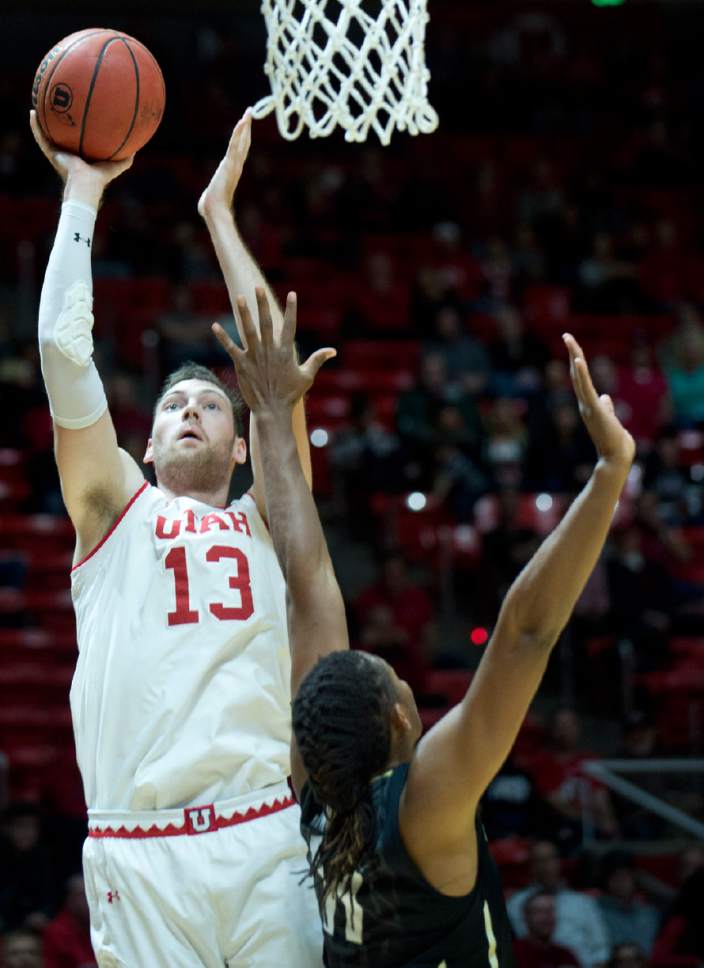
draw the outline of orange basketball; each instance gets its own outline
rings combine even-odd
[[[36,73],[32,89],[32,100],[42,132],[57,146],[88,160],[121,160],[134,153],[152,137],[160,123],[165,105],[165,85],[158,63],[146,47],[130,36],[112,29],[91,28],[69,35],[54,46],[42,60]]]

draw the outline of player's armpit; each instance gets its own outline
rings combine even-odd
[[[106,411],[93,425],[80,429],[70,429],[55,425],[54,430],[55,455],[60,478],[63,499],[77,534],[76,560],[80,560],[94,548],[106,534],[129,500],[144,481],[143,473],[131,456],[119,448],[110,413]]]
[[[465,698],[425,735],[417,747],[410,770],[405,801],[404,833],[438,839],[438,846],[452,842],[463,843],[473,828],[475,815],[480,798],[508,755],[544,674],[554,640],[534,640],[511,627],[510,621],[500,621]]]

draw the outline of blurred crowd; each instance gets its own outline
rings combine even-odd
[[[698,117],[704,74],[688,9],[666,14],[648,6],[605,11],[589,7],[457,4],[437,0],[428,38],[433,100],[442,126],[432,138],[397,138],[391,146],[280,141],[271,123],[258,124],[236,211],[240,229],[275,288],[299,290],[301,350],[330,343],[340,346],[339,360],[321,378],[309,403],[320,504],[330,533],[374,551],[374,563],[362,582],[341,562],[353,642],[393,661],[431,711],[435,698],[428,672],[476,663],[466,637],[482,646],[508,587],[589,474],[596,458],[576,408],[560,334],[572,330],[585,348],[598,392],[607,393],[638,444],[637,460],[607,549],[576,610],[569,632],[578,707],[564,705],[527,729],[485,798],[484,820],[508,885],[518,968],[585,966],[693,968],[704,963],[704,937],[698,912],[704,892],[704,848],[694,845],[651,872],[620,841],[655,841],[666,833],[659,819],[609,794],[582,766],[596,755],[582,738],[590,716],[610,717],[616,725],[611,751],[635,760],[665,751],[695,751],[702,737],[675,729],[681,694],[663,706],[676,672],[700,662],[704,630],[704,331],[703,142]],[[126,25],[160,55],[171,99],[163,130],[106,198],[94,239],[96,354],[121,442],[139,459],[149,432],[151,401],[162,376],[185,358],[222,368],[225,362],[209,332],[212,318],[228,319],[229,306],[196,204],[240,110],[260,93],[259,26],[215,18],[210,26],[177,19]],[[25,488],[0,494],[3,513],[63,513],[34,333],[38,292],[56,218],[58,187],[28,135],[23,117],[0,133],[0,387],[4,408],[0,453],[21,453]],[[12,803],[12,758],[0,770],[0,929],[7,968],[77,968],[91,963],[80,861],[81,810],[58,810],[54,801]],[[421,520],[460,530],[472,549],[448,577],[462,635],[454,645],[446,637],[447,576],[433,556],[407,554],[400,524],[416,507]],[[5,118],[16,119],[27,65],[10,56],[0,89]],[[1,553],[0,585],[22,591],[28,570],[20,555]],[[194,39],[199,83],[176,69]],[[581,852],[586,823],[599,850]],[[548,690],[559,695],[556,670],[548,670]],[[9,628],[18,616],[0,610],[0,626]]]

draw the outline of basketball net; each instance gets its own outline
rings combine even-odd
[[[415,135],[435,131],[439,118],[427,99],[429,73],[425,61],[425,31],[428,20],[427,0],[375,0],[373,5],[378,11],[374,17],[362,8],[371,6],[369,0],[263,0],[262,7],[268,32],[266,70],[272,93],[254,105],[253,116],[260,119],[275,111],[281,135],[293,141],[307,128],[311,137],[328,137],[339,125],[349,142],[364,142],[372,129],[385,146],[395,129]]]

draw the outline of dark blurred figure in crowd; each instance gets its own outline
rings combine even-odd
[[[516,763],[513,750],[497,775],[487,789],[482,800],[482,822],[489,840],[493,841],[515,836],[522,837],[534,836],[542,827],[541,805],[531,776]]]
[[[524,468],[525,489],[533,491],[545,491],[553,493],[576,492],[586,480],[594,457],[593,447],[585,431],[573,401],[565,399],[557,399],[544,420],[534,411],[531,416],[529,441]]]
[[[439,416],[447,407],[456,408],[460,415],[460,430],[465,448],[476,447],[481,439],[482,427],[479,415],[473,398],[449,378],[444,357],[436,352],[424,356],[421,361],[418,382],[413,388],[403,393],[399,399],[396,418],[397,430],[403,442],[408,458],[426,466],[433,447],[446,442],[443,438],[445,428]],[[457,438],[455,429],[452,436],[456,444]]]
[[[581,745],[582,723],[574,708],[563,706],[554,711],[548,724],[546,745],[530,764],[539,794],[549,805],[553,814],[554,834],[562,843],[575,845],[581,838],[583,820],[589,823],[600,837],[614,837],[618,829],[608,789],[587,775],[583,769],[585,763],[595,758],[595,754]]]
[[[704,328],[697,316],[688,315],[674,332],[665,354],[663,366],[672,402],[675,423],[680,428],[688,428],[704,423]]]
[[[618,754],[621,759],[647,759],[657,754],[657,727],[648,712],[639,709],[633,711],[627,716],[622,725],[623,733],[622,746]],[[625,840],[655,840],[662,836],[665,826],[664,821],[645,808],[628,799],[615,797],[615,807],[622,835]],[[647,784],[648,792],[667,798],[668,784],[667,777],[661,775],[657,776],[649,774]]]
[[[646,968],[648,963],[645,956],[639,947],[633,943],[623,943],[614,946],[608,964],[608,968]]]
[[[399,458],[400,443],[397,436],[383,427],[377,418],[374,400],[367,393],[355,393],[350,402],[350,424],[335,434],[330,449],[330,463],[335,473],[338,495],[345,510],[355,512],[350,518],[356,530],[365,518],[372,519],[368,501],[375,492],[393,493],[402,489],[403,476]]]
[[[653,948],[652,961],[654,968],[699,968],[704,960],[704,919],[702,915],[704,892],[704,868],[698,868],[683,882]]]
[[[411,576],[405,559],[401,553],[390,553],[382,560],[380,578],[360,594],[355,605],[355,614],[363,647],[375,652],[382,645],[395,649],[414,682],[420,685],[427,663],[424,647],[430,624],[434,617],[434,608],[432,600],[425,587]],[[392,659],[382,651],[383,656],[396,668]]]
[[[487,385],[490,373],[490,360],[486,349],[481,342],[469,335],[464,325],[460,313],[454,307],[443,307],[436,314],[432,322],[432,337],[425,352],[439,355],[444,359],[448,380],[468,393],[477,396],[481,395]]]
[[[542,372],[550,357],[549,351],[539,337],[533,331],[527,330],[521,315],[516,308],[510,305],[505,305],[498,308],[495,313],[497,334],[489,345],[489,351],[491,363],[491,387],[497,394],[516,395],[536,392],[542,383]]]
[[[612,620],[615,634],[634,643],[636,661],[640,670],[647,671],[662,666],[668,655],[668,635],[671,629],[676,599],[671,577],[662,563],[646,556],[643,546],[643,535],[638,525],[629,525],[614,533],[613,552],[608,564],[609,592],[612,608]]]
[[[62,883],[81,866],[83,845],[87,834],[87,812],[81,776],[77,765],[74,747],[72,743],[56,750],[52,761],[43,773],[41,792],[41,802],[44,813],[47,841],[52,844],[57,879]]]
[[[534,530],[524,525],[520,519],[521,494],[516,488],[503,488],[498,495],[498,519],[494,527],[483,534],[482,568],[477,578],[481,588],[479,599],[482,608],[481,617],[487,621],[495,614],[509,586],[538,548],[541,539]]]
[[[638,898],[637,873],[633,856],[627,851],[615,850],[604,855],[601,860],[600,880],[602,892],[597,901],[608,930],[611,944],[634,943],[649,957],[659,927],[660,919],[659,913],[655,907]]]
[[[64,903],[59,913],[46,927],[44,933],[44,950],[45,968],[86,968],[96,965],[90,938],[89,912],[82,875],[76,874],[67,881]]]
[[[570,949],[553,941],[556,925],[556,911],[555,898],[550,892],[538,891],[527,898],[524,904],[523,911],[527,932],[526,937],[514,940],[514,954],[517,968],[566,968],[566,966],[580,966],[578,961]]]
[[[647,493],[653,495],[657,513],[665,526],[674,527],[685,524],[688,516],[687,491],[694,488],[689,473],[681,464],[679,436],[677,429],[670,426],[664,427],[654,442],[653,450],[648,456],[644,465],[643,487]]]
[[[606,963],[610,949],[607,931],[595,900],[587,895],[569,889],[562,877],[560,857],[557,846],[550,840],[540,840],[531,845],[530,858],[532,881],[528,887],[515,893],[508,901],[507,908],[514,932],[518,938],[526,937],[528,930],[524,915],[524,903],[534,894],[538,892],[551,894],[555,902],[556,925],[552,940],[574,952],[581,968],[595,968]]]
[[[48,852],[40,841],[41,827],[37,808],[30,804],[16,804],[7,808],[2,819],[2,836],[0,840],[0,924],[7,931],[23,926],[36,931],[43,929],[54,909],[55,899],[54,874]]]
[[[1,947],[3,957],[2,968],[46,968],[42,952],[42,944],[40,938],[31,931],[20,929],[8,933],[4,938]]]

